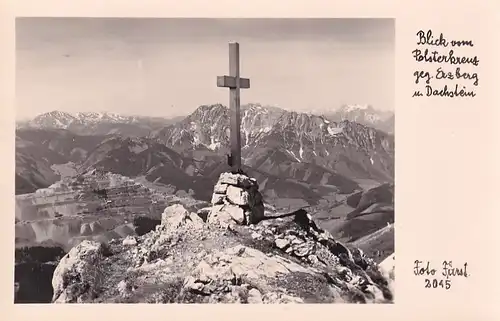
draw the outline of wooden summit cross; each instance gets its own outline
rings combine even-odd
[[[250,80],[246,78],[240,78],[239,51],[239,43],[235,42],[231,42],[229,45],[229,76],[217,76],[217,87],[228,87],[230,90],[229,98],[230,116],[230,135],[231,153],[228,160],[233,172],[241,172],[241,135],[240,128],[241,124],[240,113],[240,88],[246,89],[250,88]]]

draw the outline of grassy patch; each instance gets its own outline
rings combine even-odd
[[[275,254],[278,252],[277,251],[274,245],[274,242],[268,239],[253,239],[250,237],[241,240],[241,243],[246,246],[260,251],[266,254],[271,253]]]
[[[156,303],[160,304],[177,303],[181,303],[180,298],[183,287],[183,280],[180,276],[167,283],[151,284],[143,285],[138,287],[128,295],[124,297],[122,296],[118,296],[112,301],[115,303]]]
[[[334,302],[334,294],[331,288],[328,284],[328,280],[324,277],[325,276],[300,272],[293,272],[289,274],[278,276],[275,281],[275,286],[285,289],[287,293],[302,298],[305,303],[330,303]]]

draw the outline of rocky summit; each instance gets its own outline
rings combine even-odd
[[[57,303],[393,303],[392,280],[393,276],[356,248],[349,248],[334,239],[331,234],[319,228],[310,215],[303,209],[276,217],[264,217],[263,204],[255,180],[243,174],[222,173],[215,187],[211,206],[193,213],[180,203],[166,207],[161,218],[161,224],[148,233],[140,236],[128,236],[122,239],[114,239],[107,243],[85,240],[74,247],[62,258],[53,274],[52,285],[54,290],[52,302]]]

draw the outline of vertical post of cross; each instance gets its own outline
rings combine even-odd
[[[239,67],[239,43],[229,43],[229,76],[236,78],[235,87],[230,88],[230,108],[231,148],[232,163],[233,171],[237,171],[241,170],[241,132],[240,109],[240,89],[239,78],[240,74]]]
[[[233,172],[237,172],[241,171],[241,132],[240,97],[240,88],[250,88],[250,81],[246,78],[240,78],[239,46],[238,42],[229,43],[229,76],[221,76],[217,77],[217,87],[225,87],[230,89],[229,101],[230,117],[230,133],[231,167]]]

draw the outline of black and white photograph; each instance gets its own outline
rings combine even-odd
[[[393,304],[395,282],[394,195],[395,185],[395,18],[179,18],[17,17],[15,23],[16,60],[15,73],[15,256],[14,303],[29,303],[284,304],[339,303],[366,304]]]

